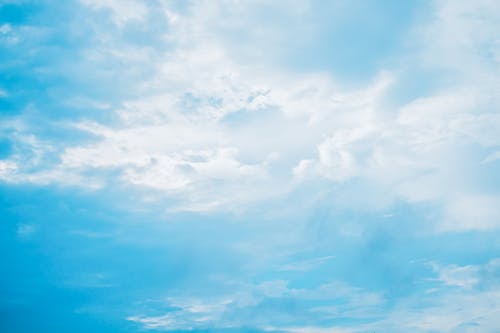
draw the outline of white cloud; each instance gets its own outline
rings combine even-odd
[[[499,292],[497,288],[484,291],[450,292],[428,296],[423,304],[422,296],[406,298],[395,304],[394,308],[387,313],[380,312],[381,306],[378,300],[374,302],[370,301],[344,303],[331,294],[326,298],[337,306],[301,309],[295,320],[290,319],[293,314],[285,315],[286,309],[275,309],[275,313],[266,307],[267,320],[262,320],[255,316],[259,303],[258,299],[239,308],[234,298],[217,300],[183,299],[169,304],[180,309],[163,315],[155,316],[139,315],[126,318],[147,329],[173,331],[183,329],[192,329],[208,327],[224,328],[237,327],[253,327],[270,331],[275,330],[287,332],[365,332],[380,331],[392,333],[408,330],[420,333],[432,331],[461,333],[477,331],[495,333],[498,324]],[[331,318],[363,318],[365,323],[352,325],[348,324],[340,325],[324,324]],[[294,303],[298,307],[302,298],[295,296]],[[308,325],[312,318],[321,325]],[[281,325],[276,322],[284,320],[289,323]],[[248,311],[254,315],[249,317],[245,315]],[[304,295],[308,295],[307,291],[300,291]],[[241,294],[239,297],[248,297]]]
[[[500,196],[496,195],[485,195],[481,194],[477,195],[466,194],[464,195],[460,195],[451,199],[445,210],[444,222],[441,227],[445,230],[483,230],[494,229],[500,225]]]
[[[12,161],[0,161],[0,178],[6,180],[10,179],[9,178],[17,169],[18,168],[16,163]]]
[[[316,258],[297,261],[292,262],[281,266],[278,270],[285,271],[301,271],[306,272],[312,270],[334,258],[333,256],[326,256],[324,257],[320,257]]]
[[[84,4],[94,9],[109,9],[111,12],[113,21],[117,26],[121,27],[125,24],[130,21],[140,21],[144,20],[148,12],[148,7],[142,2],[134,0],[81,0],[83,4]]]
[[[439,282],[440,286],[427,295],[419,293],[415,295],[409,295],[398,300],[388,311],[384,311],[382,315],[369,318],[367,312],[363,313],[365,320],[364,324],[336,326],[327,325],[317,326],[300,325],[283,328],[286,332],[334,332],[338,331],[355,332],[383,332],[394,333],[404,331],[408,331],[420,333],[429,332],[447,332],[458,333],[477,332],[496,333],[499,324],[500,292],[498,283],[499,259],[494,259],[484,264],[461,266],[430,263],[437,276],[435,280]],[[345,314],[346,309],[338,307],[331,310],[338,315]],[[381,309],[379,304],[376,309]]]
[[[473,287],[480,282],[479,267],[470,265],[466,266],[450,265],[445,266],[435,263],[431,263],[431,266],[438,275],[436,280],[442,283],[447,286],[455,286],[463,288],[469,289]]]
[[[497,151],[492,153],[487,156],[486,157],[481,163],[489,163],[494,162],[500,159],[500,151]]]
[[[366,315],[372,318],[375,307],[380,305],[383,301],[378,294],[372,293],[337,282],[323,284],[311,289],[300,289],[290,288],[287,281],[281,280],[271,280],[256,284],[236,283],[226,282],[225,290],[229,287],[232,291],[218,292],[216,297],[207,296],[203,297],[169,297],[165,302],[172,310],[165,314],[152,316],[146,314],[130,316],[127,320],[135,322],[147,329],[153,329],[170,331],[211,327],[218,329],[242,327],[253,327],[261,329],[273,329],[294,332],[307,327],[288,328],[298,321],[310,322],[312,317],[319,321],[334,317],[340,313],[348,317]],[[327,307],[311,307],[311,304],[326,304],[341,304],[334,315]],[[292,305],[287,311],[287,303]],[[333,329],[345,330],[339,327]]]
[[[498,14],[493,3],[486,1],[465,5],[447,1],[435,2],[435,15],[423,29],[420,24],[411,35],[418,50],[405,58],[433,69],[440,66],[450,69],[456,82],[438,87],[433,91],[401,105],[392,100],[391,92],[406,81],[398,75],[400,68],[383,69],[369,82],[349,88],[327,73],[299,73],[266,63],[260,54],[245,59],[224,34],[231,29],[253,30],[248,21],[255,13],[236,21],[227,15],[227,8],[242,13],[252,13],[254,4],[236,2],[216,3],[209,1],[187,6],[182,12],[166,4],[161,5],[170,28],[160,34],[167,47],[151,45],[135,47],[127,42],[113,43],[112,36],[106,35],[109,42],[83,52],[98,59],[112,56],[121,61],[137,91],[112,103],[91,103],[81,96],[69,102],[113,109],[116,120],[111,124],[84,121],[71,125],[95,137],[91,142],[61,146],[38,144],[28,128],[17,130],[17,136],[32,137],[31,153],[18,154],[4,162],[3,178],[42,183],[61,182],[107,184],[107,179],[94,171],[110,170],[122,184],[149,188],[176,199],[177,209],[206,210],[243,208],[258,202],[280,199],[312,182],[329,192],[338,183],[349,193],[351,182],[363,183],[364,192],[349,196],[352,206],[382,207],[401,200],[413,203],[431,203],[441,208],[443,221],[435,230],[497,229],[499,223],[493,207],[496,203],[495,195],[485,194],[478,178],[485,161],[491,161],[500,144],[500,118],[495,112],[499,102],[496,58],[478,51],[486,49],[495,54],[493,20]],[[141,2],[85,1],[92,9],[110,8],[117,25],[144,18],[150,10]],[[300,6],[282,15],[301,15],[309,10],[307,6]],[[440,56],[453,54],[460,58],[450,61]],[[53,164],[42,165],[49,154]],[[476,14],[485,15],[485,20],[477,20]],[[145,74],[138,80],[137,71]]]
[[[337,281],[333,281],[307,288],[291,287],[287,280],[272,280],[251,284],[225,280],[219,287],[216,296],[207,295],[170,297],[166,301],[158,300],[154,302],[166,303],[171,309],[167,314],[150,316],[145,312],[141,315],[130,316],[128,320],[135,322],[148,329],[165,330],[195,329],[208,327],[218,329],[227,328],[250,327],[258,329],[291,332],[382,332],[395,333],[403,330],[421,333],[433,331],[461,333],[477,331],[491,333],[495,332],[499,322],[498,317],[500,287],[498,283],[499,259],[493,259],[483,264],[461,266],[434,262],[429,263],[436,277],[429,281],[438,283],[431,293],[404,294],[388,303],[384,293],[375,293]],[[351,324],[348,320],[342,324],[337,323],[340,318],[347,319],[362,319],[362,323]]]
[[[35,225],[31,224],[23,223],[24,224],[19,224],[17,228],[17,235],[19,239],[25,240],[29,239],[37,230],[37,228]]]
[[[12,31],[12,28],[10,24],[6,23],[0,26],[0,34],[6,34]]]

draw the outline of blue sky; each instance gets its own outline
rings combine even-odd
[[[498,332],[500,318],[500,6],[491,0],[333,1],[160,1],[118,0],[44,1],[0,0],[0,242],[2,269],[0,277],[0,330],[4,332],[268,332],[293,333]]]

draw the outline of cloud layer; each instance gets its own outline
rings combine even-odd
[[[500,231],[500,39],[500,8],[494,0],[462,1],[441,0],[381,6],[377,1],[286,1],[104,1],[84,0],[65,3],[10,1],[0,5],[0,13],[10,19],[0,24],[1,63],[0,100],[0,180],[6,198],[2,212],[13,222],[10,246],[31,244],[50,257],[50,284],[73,290],[92,290],[102,298],[77,308],[75,312],[119,319],[137,329],[165,331],[241,331],[247,329],[275,332],[494,332],[499,325],[499,249],[494,239]],[[63,248],[87,265],[80,273],[66,256],[51,246]],[[24,202],[34,188],[43,191],[32,204]],[[120,293],[126,305],[117,306],[113,295]],[[23,297],[11,297],[7,309]],[[16,286],[16,269],[10,282]]]

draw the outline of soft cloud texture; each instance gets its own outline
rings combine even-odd
[[[50,143],[44,148],[32,145],[29,149],[37,155],[56,154],[60,162],[49,167],[24,154],[8,159],[5,170],[17,170],[3,178],[12,181],[59,182],[108,185],[101,176],[90,176],[89,170],[113,170],[121,182],[168,192],[170,196],[181,198],[177,208],[191,210],[231,209],[270,198],[280,198],[315,178],[326,178],[325,186],[359,180],[388,198],[382,202],[367,203],[375,206],[392,204],[395,200],[434,203],[443,207],[443,224],[438,229],[488,229],[498,227],[494,206],[498,194],[487,193],[487,200],[474,174],[483,173],[480,161],[491,159],[492,150],[499,146],[498,135],[500,120],[495,109],[498,104],[498,67],[494,29],[490,25],[497,12],[489,2],[480,2],[470,8],[446,2],[434,3],[436,17],[427,19],[426,28],[408,32],[412,48],[419,47],[415,54],[403,54],[401,58],[414,59],[425,68],[449,71],[444,75],[459,81],[439,86],[430,94],[402,103],[392,101],[391,90],[406,82],[399,74],[406,67],[385,68],[370,81],[359,88],[344,87],[327,73],[301,74],[272,67],[264,61],[242,62],[236,57],[233,45],[227,43],[227,29],[239,29],[253,21],[234,21],[224,16],[227,8],[240,13],[264,10],[267,5],[242,3],[207,3],[189,5],[180,12],[163,4],[157,8],[163,11],[168,28],[161,37],[167,49],[110,43],[106,52],[117,55],[126,67],[135,68],[137,60],[148,67],[141,70],[151,73],[134,84],[141,96],[116,100],[114,111],[118,122],[107,124],[86,121],[68,125],[94,136],[93,142],[65,147]],[[145,19],[149,11],[141,2],[121,3],[83,2],[92,9],[109,8],[112,19],[121,27],[136,19]],[[302,15],[306,8],[291,6],[286,15]],[[482,203],[459,209],[463,197]],[[252,39],[258,45],[273,36],[262,35]],[[36,164],[40,170],[33,172],[20,165]],[[84,51],[96,55],[106,50],[100,47]],[[477,20],[472,11],[492,19]],[[450,54],[460,55],[463,60],[450,61]],[[462,31],[449,39],[449,31]],[[479,223],[472,218],[478,214],[482,217]],[[480,212],[471,213],[463,209],[473,209]],[[254,55],[258,60],[265,55]]]
[[[36,323],[41,301],[51,296],[56,304],[40,332],[74,329],[93,331],[96,317],[102,332],[158,331],[381,332],[494,332],[499,326],[499,285],[500,179],[498,175],[500,143],[500,41],[500,8],[495,1],[432,1],[385,4],[375,1],[188,1],[104,1],[82,0],[61,4],[50,1],[33,4],[23,1],[0,4],[0,13],[10,19],[0,25],[1,74],[0,174],[7,274],[1,285],[7,296],[2,308],[10,309],[9,330],[33,331],[17,314],[31,312]],[[71,325],[57,319],[64,316]]]

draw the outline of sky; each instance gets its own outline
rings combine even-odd
[[[500,319],[500,7],[496,0],[419,0],[397,1],[355,0],[308,1],[226,0],[0,0],[0,331],[7,333],[107,332],[337,333],[466,332],[499,333]]]

